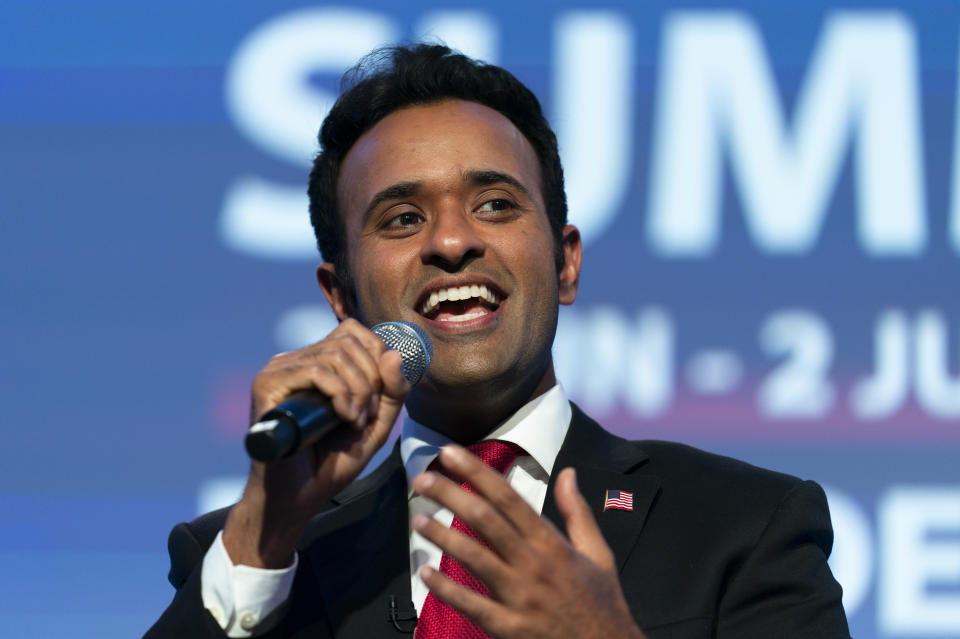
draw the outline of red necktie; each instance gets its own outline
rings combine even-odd
[[[433,595],[432,591],[427,596],[419,617],[416,630],[416,639],[490,639],[488,635],[471,621]],[[487,465],[501,473],[505,473],[520,454],[525,454],[518,445],[490,439],[472,445],[466,448]],[[441,558],[440,572],[456,583],[461,584],[487,597],[488,591],[485,585],[465,569],[458,561],[444,553]],[[479,541],[485,546],[490,546],[473,530],[455,516],[451,525],[452,529],[457,530]],[[472,486],[465,482],[460,487],[469,492],[473,492]]]

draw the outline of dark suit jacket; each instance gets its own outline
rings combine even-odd
[[[579,485],[619,563],[621,585],[634,617],[650,639],[837,639],[849,637],[839,586],[833,578],[826,562],[832,543],[832,531],[824,495],[819,485],[674,443],[648,441],[631,442],[609,434],[574,406],[572,422],[554,468],[576,467]],[[290,598],[278,615],[283,618],[268,637],[362,639],[403,636],[388,619],[388,601],[393,595],[402,613],[411,613],[406,476],[397,450],[373,473],[353,483],[313,520],[299,547],[300,561]],[[227,513],[225,508],[176,527],[170,535],[171,581],[177,589],[176,597],[146,638],[222,637],[224,633],[201,605],[200,566],[204,553],[222,527]],[[633,511],[602,509],[607,488],[633,492]],[[553,497],[553,474],[542,514],[564,530]]]

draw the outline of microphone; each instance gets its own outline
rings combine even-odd
[[[387,617],[397,631],[406,634],[413,634],[416,628],[418,620],[418,616],[415,608],[411,602],[406,606],[407,610],[402,614],[397,604],[396,595],[390,594],[388,600],[388,610]]]
[[[329,399],[315,390],[306,390],[295,393],[285,401],[262,416],[260,420],[249,429],[245,439],[245,447],[250,457],[256,461],[267,462],[288,456],[319,441],[343,423],[334,410]],[[402,374],[413,386],[420,381],[432,361],[433,351],[430,338],[418,325],[404,321],[392,321],[375,325],[371,329],[389,348],[402,354]]]

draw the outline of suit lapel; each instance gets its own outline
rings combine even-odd
[[[646,462],[647,457],[636,444],[608,433],[572,403],[573,413],[570,426],[553,468],[542,513],[565,533],[565,525],[554,500],[554,486],[558,472],[569,465],[577,471],[578,487],[590,506],[599,527],[616,558],[618,567],[622,569],[627,558],[635,545],[648,513],[660,488],[660,481],[655,477],[634,472]],[[603,509],[606,490],[619,490],[633,493],[633,510]]]
[[[378,469],[337,496],[338,506],[319,519],[303,543],[306,556],[321,591],[322,602],[335,637],[383,636],[402,635],[389,620],[389,600],[394,596],[401,618],[415,613],[411,601],[408,538],[407,489],[406,477],[397,446],[391,455]],[[322,542],[313,542],[322,536]]]

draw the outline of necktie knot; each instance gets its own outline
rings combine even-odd
[[[485,440],[468,446],[467,449],[476,456],[486,465],[494,469],[503,475],[507,471],[519,455],[523,454],[523,449],[519,446],[513,443],[499,440]]]
[[[481,460],[487,466],[502,474],[506,473],[518,457],[527,454],[522,447],[511,442],[496,440],[485,440],[466,446],[466,449]],[[430,463],[427,469],[455,479],[447,474],[437,458]],[[473,489],[468,482],[462,482],[461,486],[472,493]]]

